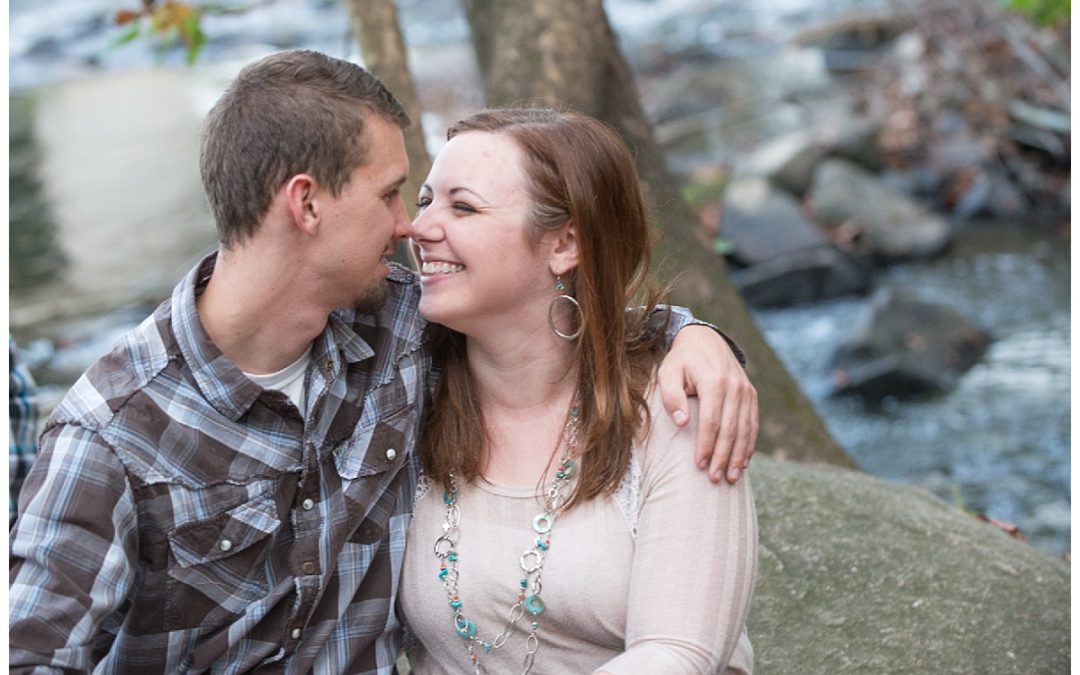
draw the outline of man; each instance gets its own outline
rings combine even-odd
[[[355,65],[312,52],[279,53],[246,67],[208,116],[203,133],[200,169],[222,242],[218,252],[197,265],[152,316],[81,377],[47,423],[39,457],[25,484],[20,518],[12,532],[10,582],[10,660],[13,670],[67,670],[117,673],[240,672],[388,673],[394,670],[400,625],[393,610],[416,477],[411,456],[424,406],[430,365],[421,344],[422,320],[415,314],[419,290],[413,273],[384,261],[409,222],[399,191],[409,170],[401,131],[409,118],[376,78]],[[743,466],[750,452],[721,450],[733,470]],[[702,381],[676,367],[668,377],[679,390],[683,380]],[[751,389],[738,399],[733,419],[746,416]],[[757,433],[753,417],[734,446]]]

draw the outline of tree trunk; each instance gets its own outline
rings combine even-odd
[[[852,466],[852,462],[839,447],[812,406],[764,338],[727,275],[725,264],[696,233],[700,230],[697,217],[683,199],[642,108],[632,74],[622,56],[600,0],[547,0],[535,3],[524,0],[463,0],[484,82],[488,106],[543,105],[575,109],[598,118],[613,127],[637,154],[637,164],[656,222],[664,234],[657,254],[661,279],[676,278],[671,300],[691,308],[697,315],[717,323],[743,347],[749,360],[748,372],[759,393],[761,423],[758,450],[777,457]]]
[[[431,161],[426,148],[421,121],[421,108],[407,63],[407,52],[400,28],[394,0],[345,0],[345,5],[350,17],[354,36],[360,45],[366,67],[384,83],[403,105],[413,123],[405,132],[405,141],[410,163],[409,179],[402,188],[402,194],[411,215],[415,213],[415,202],[420,186],[430,170]]]

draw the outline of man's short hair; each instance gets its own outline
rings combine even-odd
[[[337,196],[354,170],[368,161],[369,143],[363,131],[368,114],[380,115],[404,128],[409,124],[409,116],[394,96],[373,74],[355,64],[306,49],[277,53],[245,66],[208,115],[203,125],[200,153],[200,167],[203,184],[223,246],[230,247],[253,235],[278,189],[294,175],[306,172]]]

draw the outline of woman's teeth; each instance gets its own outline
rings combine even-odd
[[[445,262],[423,262],[421,270],[422,274],[427,275],[444,273],[447,274],[460,272],[465,269],[465,265]]]

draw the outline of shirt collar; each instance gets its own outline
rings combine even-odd
[[[171,323],[178,346],[199,388],[208,402],[221,414],[235,421],[249,409],[261,393],[262,388],[246,377],[232,361],[224,355],[205,330],[197,311],[196,298],[203,291],[213,272],[217,256],[216,251],[202,260],[173,291],[171,303],[173,308]]]
[[[220,413],[235,421],[248,410],[262,392],[261,388],[251,380],[220,350],[207,333],[198,314],[196,301],[212,275],[216,264],[217,251],[203,259],[172,292],[172,328],[179,348],[205,398]],[[413,349],[419,348],[424,323],[415,312],[416,297],[419,293],[412,273],[395,265],[388,281],[401,287],[375,315],[358,317],[354,309],[339,310],[332,313],[322,334],[313,344],[312,359],[329,374],[339,372],[343,362],[356,363],[376,356],[374,349],[355,328],[370,323],[374,325],[383,324]]]

